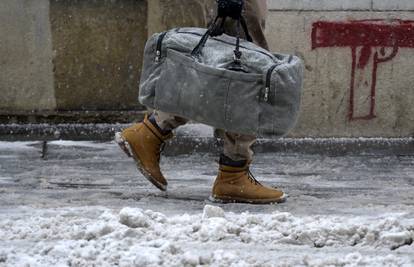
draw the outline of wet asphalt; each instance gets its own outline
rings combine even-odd
[[[70,206],[104,206],[114,208],[128,206],[154,210],[169,214],[194,213],[201,212],[205,204],[211,204],[208,198],[218,168],[217,153],[191,152],[174,156],[168,153],[162,157],[162,169],[169,182],[168,191],[162,192],[155,188],[138,172],[132,159],[127,157],[113,142],[32,141],[22,143],[0,142],[0,209],[22,206],[32,206],[38,208],[54,208]],[[332,214],[367,215],[388,212],[402,212],[414,215],[414,155],[362,153],[335,156],[330,153],[309,154],[294,152],[268,152],[256,154],[252,167],[252,171],[258,180],[265,184],[282,188],[289,196],[287,203],[275,205],[219,204],[225,211],[240,212],[248,211],[253,213],[258,212],[287,211],[298,215]]]

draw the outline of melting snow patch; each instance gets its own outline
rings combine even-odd
[[[183,136],[202,137],[214,137],[214,129],[210,126],[202,124],[195,124],[191,123],[180,127],[176,130],[176,135],[179,136]]]
[[[38,149],[33,146],[40,143],[38,142],[20,142],[22,141],[10,142],[0,141],[0,150],[3,151],[10,151],[29,150],[36,150]]]
[[[79,141],[61,140],[57,140],[55,141],[51,141],[47,144],[52,145],[53,145],[65,147],[80,147],[93,148],[102,149],[106,147],[103,145],[111,144],[108,142],[104,143],[100,142],[88,141]]]

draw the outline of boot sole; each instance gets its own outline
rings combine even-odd
[[[162,191],[166,191],[167,189],[167,185],[162,184],[157,181],[154,177],[152,177],[150,173],[145,170],[139,158],[136,154],[131,148],[130,144],[123,138],[121,133],[117,132],[116,134],[115,132],[115,141],[126,155],[133,158],[136,164],[137,168],[142,175],[156,187],[160,190]]]
[[[278,204],[282,203],[286,201],[288,196],[284,193],[280,198],[276,199],[244,199],[231,197],[215,196],[211,196],[210,195],[209,200],[215,203],[227,204],[230,203],[235,203],[256,204]]]

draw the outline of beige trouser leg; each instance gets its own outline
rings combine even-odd
[[[156,122],[159,127],[163,130],[172,130],[178,127],[187,123],[189,119],[187,119],[164,112],[155,110],[153,114]]]
[[[268,45],[264,33],[265,22],[267,11],[266,0],[246,0],[244,16],[246,20],[249,32],[252,38],[254,43],[268,50]],[[255,136],[226,132],[222,136],[224,140],[224,154],[228,157],[235,161],[244,160],[252,161],[253,152],[251,147],[256,140]],[[166,130],[171,130],[187,123],[189,120],[160,111],[154,111],[155,120],[160,128]],[[232,35],[236,35],[235,23],[230,21],[225,26],[226,33]],[[241,117],[244,114],[240,114]]]
[[[253,153],[251,147],[254,143],[256,141],[256,137],[251,135],[246,135],[228,132],[224,132],[221,137],[223,138],[224,142],[224,148],[223,154],[235,161],[244,160],[252,161]],[[181,117],[175,116],[171,114],[159,111],[154,111],[154,116],[157,123],[160,128],[164,130],[172,130],[178,127],[187,123],[189,121],[186,119]]]
[[[254,152],[250,147],[255,143],[256,139],[255,136],[239,134],[235,133],[225,132],[224,135],[224,149],[223,154],[235,161],[246,160],[251,163]]]

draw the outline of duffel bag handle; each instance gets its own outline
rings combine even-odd
[[[222,17],[222,21],[219,29],[217,26],[217,22],[220,17],[221,16],[217,16],[214,21],[210,26],[202,37],[200,41],[192,51],[191,56],[195,58],[198,58],[202,51],[209,37],[213,37],[224,33],[224,25],[226,17]],[[236,47],[234,51],[234,62],[237,66],[241,64],[241,59],[242,53],[240,50],[240,29],[242,26],[248,41],[252,42],[252,39],[248,31],[247,25],[243,17],[241,15],[237,22]]]
[[[211,35],[219,17],[217,16],[214,21],[207,30],[205,34],[204,34],[199,42],[193,50],[192,49],[191,55],[192,57],[197,58],[198,58],[200,54],[208,39]]]

